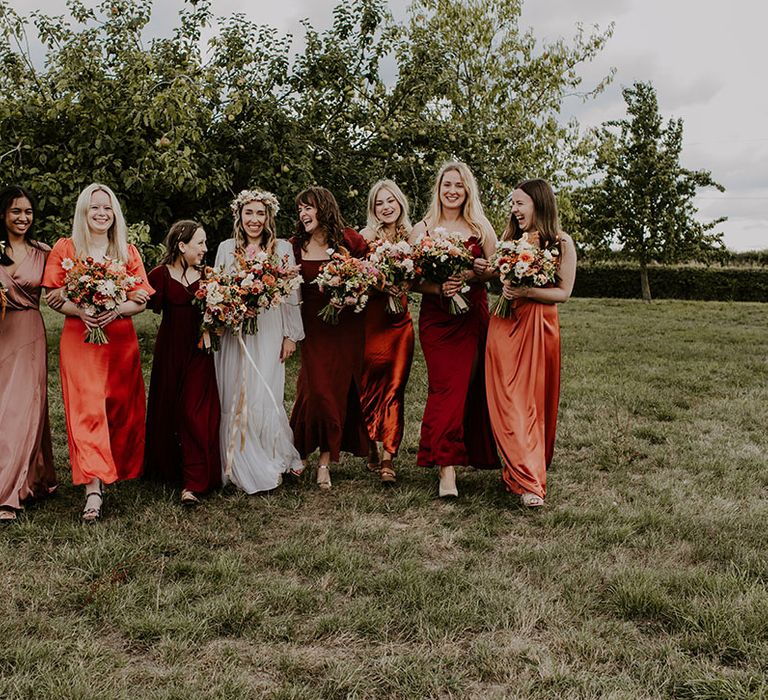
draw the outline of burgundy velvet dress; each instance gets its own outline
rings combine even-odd
[[[316,450],[330,453],[330,460],[337,463],[341,450],[362,457],[368,455],[368,437],[363,419],[360,402],[365,334],[365,311],[355,314],[350,308],[340,311],[338,325],[332,325],[320,319],[317,314],[329,301],[328,295],[312,283],[327,260],[304,260],[300,242],[295,237],[291,240],[304,282],[301,287],[302,303],[301,312],[305,335],[301,348],[301,367],[297,382],[297,394],[290,420],[296,447],[302,459]],[[345,248],[355,257],[363,257],[367,252],[368,246],[364,239],[352,229],[345,229]]]
[[[448,312],[448,299],[436,294],[423,293],[419,322],[419,335],[428,372],[428,395],[423,416],[417,462],[418,466],[472,466],[478,468],[498,468],[499,464],[486,403],[484,362],[486,337],[489,321],[487,293],[484,284],[471,284],[467,297],[470,308],[465,314],[453,315]],[[465,242],[475,258],[484,255],[478,240],[474,235]]]
[[[195,493],[204,493],[221,485],[222,473],[219,442],[220,408],[213,356],[205,353],[197,347],[202,313],[191,303],[199,281],[187,287],[172,277],[167,266],[162,265],[150,271],[149,282],[156,291],[148,305],[155,313],[163,313],[156,340],[148,400],[145,463],[145,477],[175,486],[179,485]]]

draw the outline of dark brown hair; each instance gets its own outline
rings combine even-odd
[[[0,192],[0,242],[8,243],[8,233],[5,226],[5,216],[15,199],[24,198],[29,199],[33,212],[32,221],[25,235],[25,238],[28,244],[36,248],[40,248],[37,242],[31,238],[31,234],[37,215],[37,211],[36,202],[32,194],[26,189],[17,185],[12,185],[3,188]],[[7,253],[7,245],[6,250],[0,257],[0,265],[7,266],[13,264],[13,261]]]
[[[334,196],[328,189],[318,186],[312,186],[302,191],[296,198],[296,207],[302,204],[314,207],[317,211],[316,215],[319,227],[325,231],[327,238],[327,246],[337,251],[344,248],[344,231],[346,227],[337,202]],[[297,224],[296,235],[303,249],[305,249],[310,237],[299,220]]]
[[[181,256],[185,275],[188,266],[180,251],[179,246],[180,243],[189,243],[198,229],[203,228],[199,222],[192,220],[179,220],[172,224],[164,240],[163,244],[166,248],[166,252],[164,256],[159,262],[160,265],[172,265]]]
[[[539,233],[540,244],[543,249],[552,246],[559,248],[560,227],[556,199],[552,188],[548,182],[542,179],[530,179],[518,183],[514,189],[519,189],[526,193],[533,200],[534,212],[534,219],[533,224]],[[502,240],[515,240],[521,238],[523,233],[515,216],[511,213],[506,227],[502,235]]]

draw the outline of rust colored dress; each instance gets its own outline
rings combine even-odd
[[[495,439],[503,461],[502,476],[507,490],[517,494],[528,492],[544,498],[546,494],[546,471],[552,460],[554,448],[560,388],[560,335],[557,305],[541,303],[526,299],[518,299],[513,302],[514,315],[510,318],[492,317],[489,326],[486,353],[486,380],[489,410]]]
[[[67,427],[73,485],[85,484],[97,477],[105,484],[141,476],[143,462],[145,439],[145,390],[141,371],[138,341],[131,318],[118,318],[104,328],[109,342],[103,346],[84,342],[85,326],[80,317],[66,316],[60,342],[60,372]],[[71,239],[60,239],[55,244],[46,265],[42,286],[53,289],[63,286],[66,274],[60,263],[66,258],[76,259],[75,247]],[[128,273],[144,280],[139,287],[152,293],[139,253],[134,246],[129,245]]]
[[[423,293],[419,321],[419,336],[428,371],[428,394],[423,416],[417,462],[418,466],[472,466],[476,468],[495,468],[499,466],[486,404],[484,366],[485,344],[489,318],[488,302],[485,284],[472,284],[467,295],[470,308],[465,314],[453,315],[448,312],[448,300],[439,294]],[[484,255],[478,240],[474,235],[465,242],[475,258]]]
[[[187,489],[195,493],[205,493],[221,485],[222,477],[219,437],[221,415],[213,355],[208,354],[197,348],[202,313],[192,302],[200,280],[186,286],[172,277],[166,264],[150,271],[148,279],[155,292],[148,305],[155,313],[162,313],[162,320],[157,335],[154,353],[147,410],[145,477]]]
[[[0,266],[0,282],[7,290],[7,306],[5,318],[0,321],[0,506],[19,509],[24,499],[45,496],[56,487],[49,421],[47,390],[47,346],[45,330],[39,307],[43,271],[50,248],[41,243],[39,248],[30,248],[27,256],[11,275],[6,267]]]
[[[294,253],[304,281],[301,286],[302,307],[301,313],[305,336],[301,346],[301,367],[297,382],[297,393],[290,419],[295,444],[301,458],[306,459],[313,451],[330,452],[330,460],[337,463],[341,450],[360,456],[368,455],[368,439],[360,404],[365,334],[365,310],[358,314],[347,308],[340,312],[338,325],[332,325],[320,319],[317,314],[328,302],[328,295],[312,284],[326,260],[304,260],[300,242],[293,237]],[[368,248],[364,239],[352,229],[345,229],[345,248],[355,257],[364,257]]]
[[[414,350],[414,332],[411,316],[407,308],[404,312],[394,315],[387,311],[389,294],[373,291],[365,311],[365,347],[362,380],[362,392],[361,399],[362,409],[370,440],[382,443],[384,451],[396,455],[403,437],[405,390],[410,372]],[[407,304],[407,297],[403,294],[403,302]]]

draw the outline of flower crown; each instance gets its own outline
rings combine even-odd
[[[276,216],[279,210],[279,204],[275,195],[269,192],[260,190],[242,190],[232,201],[230,205],[234,217],[237,218],[242,207],[246,204],[253,201],[259,201],[272,210],[273,216]]]

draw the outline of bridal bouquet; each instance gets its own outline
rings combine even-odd
[[[543,287],[556,282],[558,253],[556,249],[542,248],[532,245],[525,237],[511,241],[502,241],[499,245],[497,251],[490,261],[490,269],[499,273],[500,281],[514,286]],[[512,302],[501,294],[491,309],[492,314],[508,319],[512,311]]]
[[[340,310],[345,307],[350,307],[357,313],[361,312],[368,302],[368,289],[377,283],[378,273],[376,269],[369,261],[356,258],[345,252],[335,252],[329,248],[330,260],[322,266],[317,277],[313,283],[318,285],[322,292],[328,292],[331,301],[318,314],[323,321],[334,325],[338,323],[338,315]]]
[[[201,325],[201,336],[198,347],[210,353],[219,349],[221,336],[225,330],[237,331],[241,328],[247,308],[240,295],[240,289],[233,277],[222,270],[214,270],[208,267],[205,271],[205,277],[201,279],[193,301],[203,312],[203,317]]]
[[[421,236],[415,245],[413,257],[419,275],[426,281],[442,284],[450,277],[472,268],[474,259],[465,242],[459,234],[449,232],[441,227],[435,229],[432,233]],[[449,299],[449,313],[456,315],[464,313],[469,309],[468,301],[463,293],[470,289],[466,286]]]
[[[95,316],[105,311],[114,310],[122,303],[126,301],[128,292],[141,284],[143,278],[129,275],[124,263],[107,258],[102,262],[95,262],[91,256],[83,259],[64,258],[60,264],[66,273],[62,291],[62,295],[78,307],[85,310],[86,315]],[[93,328],[86,331],[84,342],[99,345],[107,344],[109,340],[103,328]]]
[[[289,264],[287,255],[281,259],[275,255],[270,255],[250,245],[245,251],[235,252],[238,268],[233,277],[234,284],[238,287],[241,299],[247,308],[257,310],[273,308],[284,302],[292,292],[299,288],[302,282],[300,274],[300,266]],[[257,331],[257,316],[245,316],[242,327],[243,333],[254,335]]]
[[[403,285],[415,278],[415,268],[412,255],[414,250],[405,239],[396,243],[380,240],[372,244],[372,251],[369,257],[369,261],[378,271],[382,282],[386,285],[402,289]],[[402,313],[405,309],[400,296],[389,295],[387,309],[392,314]]]

